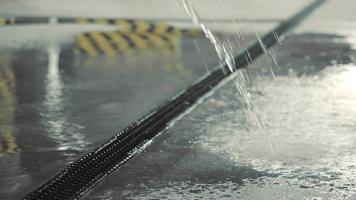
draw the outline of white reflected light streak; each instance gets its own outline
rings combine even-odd
[[[58,59],[58,51],[56,48],[52,47],[48,49],[49,63],[47,77],[46,99],[46,105],[48,106],[49,110],[54,111],[58,110],[60,105],[62,104],[63,88],[63,84],[61,80],[59,72]]]
[[[46,93],[44,103],[45,107],[44,122],[50,137],[54,139],[58,143],[57,150],[63,151],[70,150],[81,150],[90,143],[85,140],[85,137],[80,131],[83,127],[77,124],[71,123],[68,118],[68,112],[65,107],[66,107],[66,101],[67,95],[65,95],[63,82],[60,75],[59,64],[59,52],[58,48],[54,47],[50,47],[48,50],[48,71],[46,81]]]

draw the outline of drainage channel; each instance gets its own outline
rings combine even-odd
[[[229,72],[227,64],[216,67],[216,69],[201,79],[186,90],[161,107],[139,120],[120,132],[104,144],[71,164],[61,171],[55,176],[34,191],[24,197],[25,200],[70,199],[79,199],[103,179],[134,156],[170,125],[173,121],[185,114],[196,103],[201,100],[214,88],[225,81],[234,74]],[[264,49],[278,44],[279,40],[278,36],[281,36],[302,21],[307,16],[327,0],[316,0],[292,17],[279,25],[273,30],[265,35],[261,39],[263,45],[258,41],[249,46],[246,50],[240,53],[234,58],[235,62],[235,70],[247,67],[253,61],[264,53]]]

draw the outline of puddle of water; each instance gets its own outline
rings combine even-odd
[[[288,179],[295,180],[295,184],[306,184],[312,187],[320,185],[328,185],[334,189],[356,192],[350,184],[356,182],[356,137],[353,133],[356,129],[356,85],[354,79],[356,75],[356,65],[352,64],[332,66],[326,68],[316,75],[297,76],[291,69],[289,76],[276,76],[275,80],[271,77],[255,77],[254,83],[248,87],[252,103],[259,112],[264,122],[263,130],[257,123],[246,119],[244,111],[238,103],[231,105],[224,102],[226,98],[235,98],[234,90],[231,88],[223,90],[222,94],[206,102],[211,106],[224,105],[219,112],[209,116],[205,122],[196,129],[203,134],[196,142],[201,148],[228,158],[238,165],[245,165],[257,170],[275,174]],[[270,151],[269,143],[262,136],[262,131],[266,132],[274,147],[274,152]]]

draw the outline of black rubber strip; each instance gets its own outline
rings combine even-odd
[[[60,17],[52,16],[54,17],[42,16],[37,17],[31,16],[20,16],[4,15],[0,14],[0,18],[4,18],[6,20],[14,20],[14,23],[9,23],[5,25],[15,25],[38,24],[48,24],[51,18],[56,19],[58,23],[63,24],[67,24],[78,23],[78,19],[82,19],[87,20],[87,23],[97,23],[95,19],[103,19],[107,21],[107,24],[115,24],[118,18],[99,18],[77,17]],[[200,21],[203,23],[253,23],[251,24],[258,23],[279,23],[284,22],[280,19],[269,18],[265,19],[242,18],[236,19],[228,19],[222,18],[224,19],[201,19]],[[171,22],[189,23],[193,22],[189,19],[181,18],[156,18],[144,19],[139,18],[135,19],[125,19],[126,20],[141,20],[149,22],[156,22],[158,21]],[[125,18],[121,18],[119,19],[123,19]]]
[[[126,162],[133,156],[150,140],[161,133],[168,126],[170,122],[178,117],[216,86],[223,80],[232,74],[227,70],[228,66],[226,64],[221,66],[163,106],[140,120],[134,123],[127,128],[123,130],[109,141],[94,151],[87,154],[80,159],[74,162],[57,174],[57,175],[34,191],[27,195],[24,199],[29,200],[52,200],[79,199],[104,178]],[[316,0],[294,16],[280,25],[271,32],[261,38],[264,45],[262,45],[258,41],[253,44],[245,51],[235,57],[236,70],[244,67],[264,53],[264,48],[269,48],[280,42],[276,35],[280,36],[297,24],[326,0]]]
[[[23,24],[21,25],[30,24],[44,24],[49,23],[49,19],[51,18],[39,17],[18,17],[14,18],[15,20],[14,26],[16,24]]]
[[[283,22],[283,20],[276,18],[259,19],[249,18],[241,18],[237,19],[223,18],[212,19],[206,18],[204,18],[199,20],[200,22],[205,23],[279,23]],[[162,21],[169,22],[190,23],[192,22],[191,19],[183,18],[138,18],[136,19],[131,19],[134,20],[142,20],[152,22]],[[71,23],[76,22],[77,18],[65,17],[58,17],[58,22],[63,23]],[[106,19],[108,22],[108,24],[115,24],[115,22],[117,18],[100,18],[102,19]],[[83,19],[88,19],[86,18],[80,17]]]

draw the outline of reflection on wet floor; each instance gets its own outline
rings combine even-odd
[[[145,29],[143,25],[138,26],[136,31],[123,30],[112,32],[88,32],[76,36],[73,44],[66,44],[62,46],[55,43],[49,46],[39,45],[26,45],[15,48],[0,49],[3,53],[0,62],[0,142],[1,161],[0,170],[0,197],[6,199],[13,199],[20,198],[43,183],[69,163],[101,144],[116,133],[163,103],[187,87],[213,67],[217,65],[217,59],[213,49],[204,37],[162,24],[151,30]],[[90,54],[81,37],[85,37],[96,49],[95,57]],[[113,56],[109,56],[108,45],[116,45]],[[84,47],[79,53],[74,50],[78,47]],[[198,52],[195,45],[199,45],[202,49]],[[207,57],[202,64],[201,57]]]
[[[0,159],[7,154],[13,154],[17,151],[17,147],[16,140],[14,134],[14,130],[13,123],[14,125],[15,105],[15,89],[16,81],[13,72],[12,68],[6,57],[2,56],[0,59]]]
[[[177,122],[175,126],[155,141],[146,151],[134,158],[86,197],[88,199],[148,199],[153,198],[192,199],[204,196],[213,199],[288,199],[347,199],[356,194],[354,182],[356,175],[354,150],[356,146],[354,134],[355,125],[355,87],[354,80],[356,65],[352,59],[356,52],[345,38],[334,35],[312,34],[290,35],[276,51],[279,66],[273,68],[274,76],[270,73],[269,64],[265,56],[252,64],[251,68],[245,70],[247,90],[255,110],[263,121],[264,129],[262,130],[256,121],[254,112],[249,112],[243,99],[236,95],[236,87],[232,84],[228,84],[188,115]],[[304,48],[295,48],[299,44]]]
[[[140,20],[123,20],[116,20],[112,23],[119,26],[119,30],[113,31],[101,32],[97,31],[84,33],[76,37],[75,50],[80,53],[92,56],[97,56],[98,54],[102,54],[110,56],[120,53],[134,53],[133,51],[153,50],[165,52],[174,51],[182,37],[191,36],[189,37],[203,36],[201,31],[193,29],[180,29],[162,22],[156,22],[156,23]],[[107,20],[97,22],[100,23],[109,24]],[[90,20],[83,20],[85,21],[80,23],[90,23]]]
[[[84,133],[80,132],[83,126],[75,123],[70,123],[70,109],[68,109],[68,105],[71,99],[71,95],[68,93],[68,89],[65,87],[60,73],[59,64],[59,49],[55,47],[50,47],[48,50],[48,66],[46,78],[45,82],[46,88],[45,87],[44,106],[44,110],[42,115],[43,119],[42,123],[46,128],[49,135],[54,141],[58,142],[57,150],[65,152],[68,151],[82,151],[86,149],[90,142],[86,140]]]

